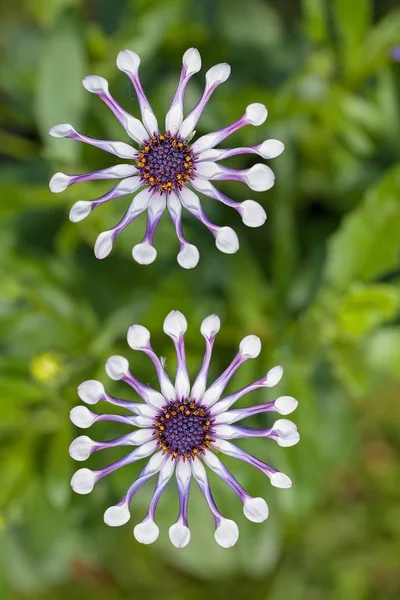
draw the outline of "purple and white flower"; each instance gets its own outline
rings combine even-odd
[[[217,248],[226,253],[235,253],[239,247],[238,237],[232,228],[217,226],[208,219],[199,200],[198,192],[235,209],[248,227],[259,227],[266,221],[266,214],[261,205],[250,199],[238,203],[223,194],[213,183],[224,180],[241,181],[256,192],[269,190],[274,184],[274,173],[266,164],[258,163],[248,169],[237,170],[221,165],[220,161],[239,154],[254,154],[268,160],[277,156],[285,149],[281,141],[269,139],[255,146],[226,149],[217,146],[232,134],[246,125],[260,126],[267,119],[267,108],[261,103],[250,104],[239,119],[231,124],[193,141],[196,126],[209,99],[218,86],[228,79],[231,67],[225,63],[217,64],[206,72],[204,93],[193,109],[184,119],[183,109],[185,92],[190,78],[201,69],[201,56],[196,48],[185,51],[179,83],[165,119],[165,127],[160,127],[141,85],[139,74],[140,57],[130,49],[120,52],[117,58],[117,67],[127,75],[135,90],[141,114],[141,121],[125,111],[110,94],[107,79],[94,75],[84,77],[83,84],[88,91],[97,95],[112,111],[135,145],[117,141],[100,140],[78,133],[71,124],[59,124],[50,129],[50,136],[68,138],[91,144],[129,162],[79,176],[55,173],[50,182],[50,190],[57,193],[78,182],[107,179],[120,180],[110,191],[95,200],[76,202],[70,212],[70,221],[79,222],[98,206],[116,198],[136,193],[125,215],[115,226],[99,235],[95,244],[95,256],[101,260],[109,254],[118,235],[143,212],[147,211],[147,225],[143,240],[132,249],[133,259],[142,264],[150,264],[155,260],[157,252],[153,244],[155,232],[165,209],[167,209],[175,227],[180,246],[177,262],[184,268],[194,268],[199,260],[199,250],[185,239],[182,226],[182,206],[205,225],[214,237]]]
[[[188,520],[188,499],[192,476],[196,481],[215,519],[215,539],[222,547],[231,547],[236,543],[239,533],[236,523],[223,515],[218,508],[211,493],[205,465],[227,483],[242,502],[244,515],[253,522],[263,522],[268,516],[268,506],[263,498],[250,496],[216,454],[225,454],[254,466],[267,476],[273,486],[288,489],[292,484],[288,476],[250,454],[231,442],[232,439],[258,437],[271,439],[284,447],[292,446],[300,440],[295,423],[281,417],[268,429],[252,428],[236,424],[242,420],[257,414],[271,412],[287,415],[296,409],[298,402],[292,396],[280,396],[274,401],[245,408],[232,408],[238,400],[252,390],[273,387],[281,380],[283,368],[277,365],[260,379],[229,395],[224,395],[224,391],[232,376],[244,362],[259,355],[261,348],[260,338],[251,334],[242,340],[235,358],[220,376],[207,388],[207,379],[214,342],[220,327],[219,316],[211,315],[202,322],[201,332],[205,340],[205,355],[198,375],[191,386],[186,362],[184,337],[187,327],[187,321],[182,313],[173,310],[164,320],[164,331],[172,340],[176,350],[177,362],[175,382],[171,381],[164,368],[164,362],[155,354],[150,341],[150,332],[140,324],[129,327],[127,339],[131,348],[145,353],[153,363],[159,380],[160,392],[137,380],[130,372],[128,361],[123,356],[111,356],[106,363],[106,372],[111,379],[125,381],[142,400],[132,402],[109,395],[100,381],[90,380],[79,385],[78,394],[86,404],[92,405],[102,401],[124,408],[129,412],[129,416],[94,413],[85,406],[74,407],[71,412],[71,420],[77,427],[86,428],[99,421],[116,421],[135,428],[132,432],[107,442],[96,441],[85,435],[75,439],[70,446],[70,456],[79,462],[88,459],[93,452],[118,446],[135,446],[125,457],[100,470],[80,469],[72,477],[71,484],[74,491],[80,494],[88,494],[101,479],[120,468],[145,458],[150,457],[137,479],[118,503],[105,511],[104,520],[108,526],[121,526],[130,520],[130,504],[137,490],[153,476],[158,476],[149,510],[141,522],[134,527],[134,534],[139,543],[150,544],[157,539],[160,531],[155,521],[155,510],[163,492],[175,472],[179,501],[179,513],[176,521],[169,529],[170,541],[177,547],[185,547],[190,539]]]

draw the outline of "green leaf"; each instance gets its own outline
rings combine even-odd
[[[330,356],[337,378],[350,393],[355,396],[359,396],[368,392],[373,382],[373,378],[372,374],[367,367],[366,360],[363,347],[349,343],[342,343],[337,345],[330,351]]]
[[[360,284],[353,287],[341,303],[337,321],[338,335],[342,336],[347,339],[356,339],[361,337],[382,323],[394,317],[399,308],[400,301],[399,292],[394,286],[386,285],[373,285],[367,286]]]
[[[371,0],[334,0],[332,5],[344,61],[347,66],[353,63],[355,55],[363,41],[367,33],[371,20],[371,14],[372,4]]]
[[[360,279],[366,281],[382,276],[397,265],[400,249],[400,204],[399,200],[400,190],[400,165],[390,169],[383,178],[366,196],[357,208],[345,217],[338,231],[333,235],[328,243],[328,251],[325,269],[325,278],[326,282],[338,288],[345,288],[354,280]]]
[[[62,11],[66,8],[78,4],[77,0],[25,0],[25,4],[27,9],[32,15],[41,25],[46,26],[52,25],[59,16]]]
[[[314,42],[320,43],[326,40],[328,36],[327,23],[327,14],[325,0],[303,0],[303,10],[305,17],[307,33]]]
[[[49,33],[43,48],[42,58],[39,67],[36,94],[36,113],[40,132],[46,145],[45,150],[46,154],[54,159],[70,163],[76,161],[79,151],[79,145],[75,141],[54,139],[48,135],[49,128],[56,124],[68,122],[78,129],[85,109],[87,98],[87,93],[80,82],[87,73],[86,63],[82,39],[82,34],[75,20],[69,16],[64,16]]]

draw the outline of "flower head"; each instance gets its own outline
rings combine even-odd
[[[195,48],[185,51],[179,83],[166,117],[164,127],[160,127],[141,85],[139,74],[140,57],[134,52],[125,49],[117,56],[117,67],[127,75],[135,90],[141,114],[141,121],[125,111],[110,94],[107,79],[93,75],[84,78],[83,85],[88,91],[95,94],[110,108],[136,146],[121,142],[95,139],[79,133],[69,124],[56,125],[50,131],[51,136],[71,138],[95,146],[130,162],[82,175],[55,174],[50,181],[50,191],[61,192],[74,183],[99,179],[112,179],[121,180],[110,191],[95,200],[76,202],[69,213],[72,222],[82,221],[94,209],[110,200],[137,192],[123,218],[111,229],[100,234],[95,244],[95,254],[100,260],[109,254],[118,235],[143,212],[147,211],[147,225],[143,240],[133,248],[133,259],[142,264],[150,264],[155,260],[157,253],[153,243],[155,232],[163,213],[167,209],[175,227],[180,246],[178,262],[183,268],[193,268],[199,261],[199,250],[185,239],[182,226],[182,206],[207,227],[214,237],[218,249],[226,253],[235,253],[239,247],[237,235],[230,227],[221,227],[214,224],[207,218],[196,191],[234,208],[248,227],[260,227],[266,220],[265,210],[254,200],[237,202],[224,195],[212,182],[224,180],[242,181],[255,191],[266,191],[274,185],[274,174],[267,165],[259,163],[248,169],[237,170],[223,166],[218,161],[240,154],[254,154],[270,160],[283,152],[283,144],[271,138],[256,146],[225,149],[216,147],[238,129],[248,125],[261,125],[267,117],[267,110],[263,104],[251,103],[240,118],[233,123],[193,141],[196,126],[207,103],[216,88],[230,76],[230,66],[225,63],[216,65],[207,71],[204,93],[190,113],[184,118],[183,107],[186,88],[191,77],[201,69],[201,56]]]
[[[229,547],[235,544],[238,538],[238,528],[235,522],[227,518],[219,511],[211,492],[205,465],[227,483],[242,502],[245,516],[251,521],[262,522],[268,517],[268,506],[264,499],[252,497],[241,485],[218,457],[217,452],[243,461],[255,467],[267,476],[274,487],[287,488],[291,486],[290,478],[230,442],[231,439],[257,437],[273,439],[282,447],[292,446],[300,440],[295,423],[281,417],[268,429],[257,429],[235,424],[258,413],[273,412],[286,415],[295,410],[298,402],[291,396],[281,396],[274,401],[245,408],[229,409],[252,389],[273,387],[280,381],[283,371],[281,366],[274,367],[263,377],[232,394],[224,396],[224,391],[231,377],[244,362],[259,355],[262,345],[258,337],[250,334],[241,341],[237,355],[221,375],[207,389],[207,377],[215,338],[220,326],[220,319],[215,314],[206,318],[200,327],[206,346],[202,365],[194,383],[190,384],[185,355],[184,335],[188,326],[183,313],[174,310],[164,320],[164,331],[172,340],[176,350],[177,360],[175,383],[171,381],[150,343],[150,332],[142,325],[133,325],[128,332],[128,343],[132,349],[144,352],[153,362],[159,380],[161,393],[137,380],[130,372],[128,361],[123,356],[111,356],[106,363],[106,371],[111,379],[124,381],[138,394],[142,402],[129,402],[109,395],[99,381],[89,380],[79,385],[78,394],[85,403],[91,405],[104,401],[127,410],[130,416],[94,413],[85,406],[77,406],[71,410],[71,420],[77,427],[86,428],[99,421],[115,421],[136,428],[131,432],[108,442],[95,441],[87,436],[80,436],[70,445],[70,456],[76,460],[83,461],[96,451],[118,446],[136,446],[125,457],[100,470],[80,469],[72,476],[71,486],[79,494],[89,494],[97,482],[117,469],[145,458],[150,458],[138,477],[118,504],[107,509],[104,515],[105,523],[111,526],[123,526],[130,518],[130,504],[137,490],[153,476],[159,475],[149,509],[143,520],[134,527],[134,535],[139,542],[147,544],[155,541],[160,533],[155,521],[155,511],[164,489],[175,472],[179,498],[179,515],[169,531],[171,542],[178,547],[186,546],[190,539],[188,520],[188,498],[192,477],[196,480],[215,520],[215,539],[220,546]]]

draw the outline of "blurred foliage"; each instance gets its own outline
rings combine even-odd
[[[400,41],[400,11],[392,0],[170,0],[1,0],[0,53],[0,257],[1,287],[0,310],[0,598],[40,600],[158,598],[251,598],[275,600],[395,600],[400,596],[400,403],[400,267],[400,172],[399,65],[391,63],[390,48]],[[294,480],[293,490],[274,490],[248,466],[233,464],[236,474],[253,493],[264,496],[271,505],[271,516],[263,526],[246,523],[232,494],[212,479],[218,501],[229,516],[239,520],[241,535],[238,545],[228,552],[215,546],[210,517],[198,493],[191,500],[192,543],[181,552],[171,547],[166,533],[177,512],[175,490],[171,490],[159,509],[160,539],[151,548],[137,545],[128,526],[114,530],[104,526],[101,513],[121,495],[137,472],[124,470],[98,486],[89,497],[72,497],[68,481],[74,468],[66,450],[75,433],[67,414],[77,402],[76,386],[87,377],[104,379],[103,364],[108,355],[120,353],[137,362],[135,371],[145,382],[155,379],[149,364],[126,349],[127,326],[138,321],[151,328],[157,352],[167,358],[167,367],[174,371],[173,351],[162,333],[162,319],[174,307],[189,315],[189,361],[194,373],[203,352],[198,326],[207,313],[218,312],[223,322],[214,358],[213,375],[225,367],[242,336],[255,332],[264,342],[263,354],[236,377],[236,388],[280,362],[286,373],[277,393],[295,395],[301,403],[295,415],[303,440],[293,449],[277,449],[269,442],[246,445],[285,472]],[[195,271],[185,272],[176,264],[177,240],[165,217],[155,240],[160,254],[155,264],[143,268],[132,261],[129,250],[140,238],[141,224],[130,226],[105,262],[96,261],[91,250],[98,233],[117,221],[123,210],[124,199],[103,207],[83,223],[71,224],[66,216],[73,201],[100,196],[102,184],[77,186],[57,197],[50,193],[46,182],[55,170],[77,173],[110,166],[108,155],[68,140],[55,140],[46,134],[50,125],[68,121],[90,135],[123,140],[120,126],[103,104],[85,92],[79,82],[85,74],[97,73],[108,78],[116,96],[128,110],[138,111],[126,79],[114,66],[119,49],[133,48],[143,56],[142,79],[158,115],[166,112],[178,77],[182,52],[191,45],[200,48],[205,69],[222,60],[232,64],[232,77],[213,97],[199,125],[200,134],[236,120],[249,102],[265,102],[271,115],[264,126],[235,133],[238,145],[257,143],[270,136],[283,140],[287,151],[272,163],[278,179],[274,189],[260,196],[270,218],[260,230],[247,230],[227,207],[204,200],[210,218],[238,229],[242,246],[237,256],[219,254],[205,229],[189,218],[185,224],[189,236],[201,249],[201,262]],[[132,521],[138,522],[146,511],[150,489],[137,498]],[[201,92],[202,76],[191,82],[186,104],[193,105]],[[247,198],[241,185],[227,184],[221,188],[237,200]],[[112,437],[115,432],[98,425],[93,437]],[[264,391],[251,398],[258,402],[274,397]],[[231,163],[243,167],[253,164],[240,157]]]

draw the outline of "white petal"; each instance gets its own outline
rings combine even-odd
[[[178,129],[182,123],[183,119],[183,112],[180,104],[175,104],[168,112],[166,116],[165,125],[166,131],[173,133],[175,133]]]
[[[146,402],[156,409],[158,409],[162,407],[166,404],[166,400],[163,395],[159,392],[155,390],[147,389],[144,394],[144,398]]]
[[[82,83],[86,90],[92,93],[107,93],[109,88],[108,87],[108,83],[106,79],[100,76],[93,75],[87,76],[83,79]]]
[[[187,399],[190,394],[190,383],[186,372],[179,370],[176,377],[175,384],[176,394],[178,398]]]
[[[237,541],[239,536],[239,532],[237,524],[233,520],[223,518],[220,525],[216,530],[214,536],[216,541],[221,547],[225,548],[229,548],[235,545]]]
[[[189,528],[180,523],[176,523],[170,527],[169,532],[169,536],[172,543],[175,547],[179,548],[183,548],[189,543],[190,539],[190,532]]]
[[[213,429],[218,437],[224,439],[230,439],[235,438],[236,431],[234,428],[227,424],[218,424],[213,427]]]
[[[84,435],[79,437],[72,441],[69,448],[69,453],[71,457],[75,460],[80,461],[84,461],[88,459],[92,452],[94,446],[94,442],[87,436]]]
[[[221,392],[221,388],[222,384],[217,385],[213,386],[206,390],[202,398],[201,399],[201,404],[204,406],[209,406],[213,404],[220,398]]]
[[[97,259],[103,259],[109,255],[112,250],[113,246],[114,236],[114,231],[111,230],[103,232],[97,237],[94,248],[94,252]]]
[[[219,84],[225,82],[229,77],[231,72],[231,68],[229,64],[225,63],[221,63],[214,66],[207,71],[206,76],[206,81],[208,88],[215,84]]]
[[[104,521],[108,526],[115,527],[121,526],[127,523],[130,519],[130,512],[128,506],[124,504],[120,506],[112,506],[107,509],[104,514]]]
[[[103,384],[96,380],[88,380],[79,385],[77,391],[78,395],[85,403],[90,404],[95,404],[101,400],[105,397],[105,390]]]
[[[257,498],[249,498],[245,500],[243,508],[244,515],[252,522],[260,523],[264,521],[268,518],[269,512],[268,506],[266,502],[263,498],[255,497]]]
[[[273,187],[275,181],[275,177],[273,172],[266,164],[258,163],[252,167],[248,170],[244,176],[247,183],[250,188],[255,191],[266,191]]]
[[[75,426],[85,429],[90,427],[94,422],[95,418],[86,406],[75,406],[70,412],[70,419]]]
[[[267,218],[266,212],[260,204],[252,200],[244,200],[240,205],[240,212],[242,217],[243,223],[249,227],[259,227],[264,224]]]
[[[199,51],[195,48],[190,48],[184,53],[183,57],[182,62],[185,67],[187,71],[187,75],[196,73],[200,71],[201,67],[201,57]]]
[[[148,428],[152,427],[154,423],[154,419],[149,417],[148,417],[136,416],[138,417],[133,417],[130,419],[133,425],[137,427],[144,428]]]
[[[255,358],[260,354],[261,348],[261,339],[254,335],[249,335],[244,338],[241,342],[239,348],[242,355],[251,358]]]
[[[119,70],[129,74],[136,75],[140,64],[140,59],[139,55],[134,52],[130,50],[124,50],[118,53],[116,64]]]
[[[180,485],[184,487],[188,485],[192,473],[191,468],[189,461],[179,460],[176,467],[176,476],[177,480],[180,484]]]
[[[288,476],[282,473],[278,472],[276,472],[271,475],[270,479],[271,483],[274,487],[281,488],[289,488],[292,486],[292,482]]]
[[[183,248],[179,253],[177,257],[178,264],[182,267],[188,269],[192,269],[198,264],[200,256],[197,247],[191,244],[185,244]]]
[[[283,415],[287,415],[291,413],[296,409],[298,405],[298,401],[294,398],[290,396],[282,396],[277,398],[274,403],[276,408],[279,413]]]
[[[152,197],[153,193],[146,187],[135,196],[131,204],[128,209],[129,212],[127,216],[131,216],[135,214],[139,214],[145,210],[148,206]]]
[[[283,374],[283,367],[281,366],[277,366],[275,367],[274,367],[268,371],[264,385],[266,387],[273,387],[279,383],[282,378]]]
[[[217,149],[211,148],[213,149],[209,149],[201,150],[197,153],[198,159],[210,161],[215,161],[217,160],[224,154],[225,150],[223,149]],[[198,186],[198,182],[196,180],[196,186],[197,186],[200,187],[200,185]]]
[[[289,447],[297,444],[300,439],[297,429],[296,425],[291,421],[287,419],[279,419],[273,424],[272,431],[279,436],[276,440],[279,445],[283,447]]]
[[[124,164],[119,164],[107,169],[108,174],[112,174],[114,178],[129,178],[137,173],[137,169],[134,165]]]
[[[270,159],[274,158],[278,156],[283,152],[284,148],[284,144],[278,140],[270,139],[263,142],[258,148],[258,150],[261,156],[266,159]]]
[[[167,455],[166,455],[161,451],[159,451],[150,458],[147,465],[146,470],[148,474],[152,473],[153,474],[157,473],[161,468],[163,464],[167,461]],[[153,439],[154,441],[154,437],[153,435]]]
[[[65,123],[61,124],[59,124],[54,126],[49,130],[49,134],[54,137],[61,138],[65,137],[72,133],[76,133],[76,131],[71,124]]]
[[[135,455],[137,459],[144,458],[148,456],[156,449],[157,445],[157,441],[153,439],[152,441],[147,442],[140,446],[135,450]]]
[[[145,428],[133,432],[130,437],[130,440],[133,445],[140,445],[147,442],[152,440],[154,437],[153,432],[155,431],[151,428]]]
[[[206,338],[209,338],[216,335],[219,332],[221,323],[220,319],[217,315],[213,314],[214,315],[210,315],[203,320],[200,330],[202,335]]]
[[[296,426],[291,420],[285,419],[279,419],[272,425],[272,430],[277,432],[279,435],[284,436],[289,436],[293,434],[293,433],[297,431],[297,427]]]
[[[196,176],[205,178],[209,179],[223,173],[221,166],[214,162],[210,161],[206,161],[200,162],[196,165]]]
[[[143,403],[139,408],[138,406],[134,409],[138,412],[137,413],[139,416],[152,418],[155,416],[157,411],[154,408]]]
[[[69,219],[73,222],[78,222],[86,218],[90,213],[92,204],[88,201],[77,201],[72,207],[69,214]]]
[[[151,134],[157,134],[158,132],[158,122],[153,112],[149,108],[147,105],[142,108],[142,116],[143,122],[145,126]]]
[[[49,185],[50,190],[54,193],[58,193],[64,191],[68,186],[72,177],[58,171],[50,180]]]
[[[292,435],[293,436],[284,437],[280,437],[276,439],[276,442],[282,447],[291,447],[297,444],[300,440],[300,434],[297,432]]]
[[[226,425],[234,423],[237,419],[238,413],[237,415],[237,410],[233,410],[228,412],[225,412],[222,408],[221,412],[217,413],[213,420],[215,426],[216,425],[226,424]],[[221,399],[221,403],[226,401],[222,400]],[[213,415],[213,411],[211,408],[211,412]],[[218,406],[218,410],[220,410],[219,408]],[[229,404],[228,407],[229,409]]]
[[[149,136],[148,132],[140,120],[130,115],[125,115],[125,124],[126,130],[129,136],[140,144],[142,144]]]
[[[226,226],[219,229],[216,234],[216,246],[220,251],[228,254],[232,254],[236,252],[239,248],[239,243],[238,236],[232,228]]]
[[[79,494],[88,494],[92,491],[95,484],[95,479],[96,477],[94,472],[86,468],[82,468],[75,472],[71,480],[71,486],[74,491]]]
[[[107,142],[116,155],[121,158],[133,159],[137,156],[137,151],[133,147],[126,143],[122,142],[117,142],[119,141],[114,142],[110,141],[112,142]]]
[[[192,150],[197,156],[201,154],[206,150],[210,149],[218,143],[219,137],[218,133],[212,133],[204,135],[200,138],[192,145]],[[197,173],[197,169],[200,163],[196,165],[196,175]]]
[[[164,320],[163,329],[166,334],[172,337],[177,338],[181,336],[186,332],[187,328],[187,321],[184,315],[179,311],[175,310],[170,312]]]
[[[258,126],[265,122],[266,118],[267,118],[268,112],[266,108],[263,104],[259,103],[253,103],[248,105],[246,109],[246,115],[248,122],[255,126]]]
[[[134,175],[133,176],[125,178],[118,182],[115,188],[115,191],[127,193],[133,192],[143,185],[140,180],[140,176]]]
[[[115,355],[109,358],[106,362],[105,369],[107,374],[111,379],[115,380],[119,380],[123,378],[129,371],[129,364],[126,358],[121,356]]]
[[[147,242],[143,242],[134,246],[132,251],[132,255],[135,261],[142,265],[146,265],[150,264],[154,262],[157,256],[157,250]]]
[[[135,526],[133,532],[136,539],[139,543],[146,544],[150,544],[156,541],[159,535],[159,529],[155,522],[151,518],[147,518],[147,519]]]
[[[133,325],[128,329],[127,340],[130,347],[135,350],[141,350],[149,346],[150,337],[150,333],[148,329],[143,326],[139,325]]]
[[[195,478],[199,481],[203,483],[207,483],[207,478],[206,471],[203,464],[202,463],[198,458],[195,458],[195,459],[191,461],[191,466],[192,472]]]

